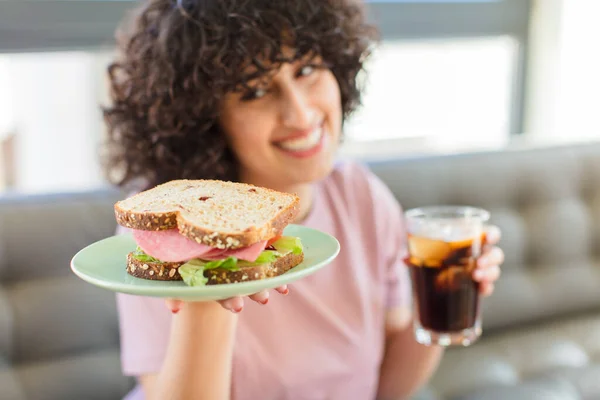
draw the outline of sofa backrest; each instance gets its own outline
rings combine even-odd
[[[502,246],[508,256],[495,294],[484,302],[484,330],[491,330],[567,313],[584,311],[600,307],[600,143],[556,148],[438,157],[423,157],[370,163],[370,168],[388,184],[404,208],[436,204],[467,204],[488,208],[492,213],[492,222],[500,226],[503,232]],[[113,234],[116,226],[112,206],[123,194],[109,190],[87,193],[57,195],[7,196],[0,197],[0,386],[2,399],[13,400],[36,399],[120,399],[132,386],[133,381],[122,376],[119,361],[118,323],[113,293],[94,287],[76,278],[69,269],[70,257],[88,244]]]
[[[113,293],[98,289],[75,277],[69,267],[70,259],[78,250],[95,241],[113,234],[116,226],[111,204],[119,197],[118,193],[105,191],[83,194],[23,196],[4,196],[0,200],[0,398],[8,400],[53,399],[120,399],[133,384],[121,374],[118,348],[119,340],[115,302]]]
[[[544,148],[437,157],[427,157],[370,163],[372,170],[382,178],[394,192],[404,209],[425,205],[446,204],[464,204],[483,207],[491,211],[493,223],[502,228],[503,236],[500,244],[506,254],[506,261],[494,295],[484,301],[483,312],[484,329],[500,328],[570,313],[600,308],[600,143],[585,144]]]

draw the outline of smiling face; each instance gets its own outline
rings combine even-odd
[[[224,99],[220,114],[220,124],[239,163],[241,181],[283,190],[324,178],[331,170],[339,140],[342,122],[341,98],[338,83],[330,69],[321,66],[320,58],[303,59],[283,64],[262,80],[249,82],[250,90],[230,93]]]

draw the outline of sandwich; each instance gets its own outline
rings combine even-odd
[[[182,280],[188,285],[193,286],[235,283],[268,278],[283,274],[303,261],[304,255],[300,238],[282,235],[284,228],[296,218],[298,211],[299,198],[295,195],[247,184],[214,180],[173,180],[119,201],[114,206],[115,216],[119,225],[130,229],[137,247],[126,256],[127,273],[138,278],[163,281]]]

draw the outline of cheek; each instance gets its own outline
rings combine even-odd
[[[325,112],[330,120],[330,122],[336,130],[341,126],[341,119],[342,115],[341,108],[341,95],[339,86],[335,77],[329,70],[323,78],[318,86],[318,88],[315,92],[321,109]]]
[[[271,117],[258,109],[247,110],[237,109],[235,113],[231,113],[227,115],[226,123],[222,125],[230,147],[241,167],[247,171],[260,171],[264,167],[265,161],[272,158],[271,139],[270,133],[273,128],[273,122]]]
[[[236,153],[248,147],[261,147],[269,143],[269,131],[272,124],[268,118],[255,110],[252,111],[240,110],[238,112],[226,115],[226,119],[227,123],[223,125],[231,146]]]

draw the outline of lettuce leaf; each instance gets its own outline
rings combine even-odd
[[[231,271],[235,271],[239,270],[237,263],[237,259],[234,257],[229,257],[226,259],[210,261],[205,261],[198,259],[194,259],[190,260],[178,268],[178,271],[186,285],[191,286],[204,286],[208,282],[208,278],[204,276],[204,271],[208,269],[222,268]]]
[[[189,262],[182,265],[177,269],[182,278],[185,284],[189,286],[204,286],[208,282],[208,278],[204,277],[203,273],[205,269],[204,266],[194,264]]]
[[[296,237],[287,236],[283,236],[271,244],[278,252],[284,255],[290,253],[297,254],[301,254],[303,251],[303,247],[300,238]]]
[[[144,262],[161,263],[163,262],[147,254],[138,246],[137,246],[132,255],[133,257],[134,258],[138,260]]]
[[[258,257],[255,261],[250,264],[254,265],[258,265],[267,264],[274,262],[278,258],[282,256],[279,252],[271,250],[264,250]]]
[[[290,253],[299,254],[303,251],[303,248],[300,239],[295,237],[287,237],[283,236],[275,242],[271,244],[276,250],[264,250],[254,262],[250,262],[242,260],[238,261],[238,265],[245,267],[249,267],[272,263],[276,261],[277,259]]]
[[[238,261],[236,257],[228,257],[227,259],[223,259],[219,260],[209,261],[204,264],[204,269],[212,269],[219,268],[224,269],[230,271],[238,271],[239,269],[238,264],[237,266]]]

